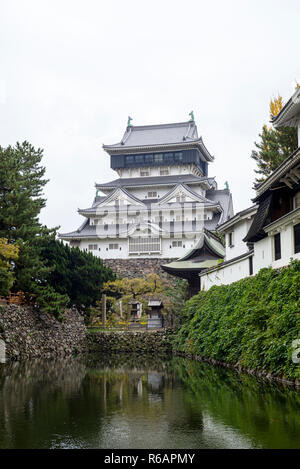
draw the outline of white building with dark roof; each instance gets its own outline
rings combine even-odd
[[[201,288],[208,289],[214,285],[228,284],[257,273],[264,267],[281,268],[289,264],[291,259],[300,260],[300,119],[300,90],[299,87],[277,116],[273,118],[272,122],[275,128],[286,127],[298,127],[298,148],[287,158],[262,182],[256,186],[256,196],[253,200],[255,205],[239,213],[219,226],[219,231],[224,233],[226,241],[226,252],[223,263],[211,267],[200,273]]]
[[[118,174],[118,178],[112,181],[96,184],[96,195],[91,207],[77,210],[84,220],[76,231],[60,234],[60,238],[81,249],[89,251],[105,260],[120,259],[161,259],[163,264],[166,259],[179,258],[196,245],[204,228],[213,232],[218,225],[224,222],[233,215],[232,198],[228,187],[219,191],[214,177],[208,177],[208,166],[214,159],[205,146],[201,137],[198,137],[197,127],[193,119],[182,123],[141,126],[128,125],[121,141],[113,145],[103,145],[104,150],[110,155],[111,167]]]

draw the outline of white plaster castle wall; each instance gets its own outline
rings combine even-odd
[[[209,290],[212,286],[217,285],[217,286],[230,284],[241,279],[250,276],[249,265],[249,258],[246,258],[239,261],[230,265],[222,267],[222,264],[220,264],[220,268],[216,271],[206,274],[205,274],[200,277],[201,285],[201,290]]]
[[[230,260],[243,254],[248,251],[247,245],[243,240],[247,233],[252,222],[252,221],[244,219],[237,223],[231,228],[227,230],[225,234],[226,238],[226,260]],[[233,231],[233,246],[229,246],[229,233]]]
[[[294,253],[294,228],[292,224],[289,224],[286,228],[281,231],[281,255],[282,253],[281,259],[276,261],[273,258],[272,267],[275,268],[284,266],[289,263],[291,258],[300,260],[300,253]]]
[[[161,198],[170,191],[174,187],[174,183],[168,186],[150,185],[139,187],[133,187],[128,189],[128,192],[139,199],[142,200],[146,199],[151,200],[151,197],[147,196],[149,192],[156,192],[158,197],[152,197],[153,199],[157,198]],[[198,194],[205,197],[205,191],[201,185],[194,184],[189,187]],[[112,192],[111,189],[109,191],[107,190],[104,195],[108,195]]]
[[[275,268],[280,268],[288,265],[291,258],[300,260],[300,253],[294,253],[294,233],[293,224],[291,223],[281,230],[281,258],[275,261],[274,254],[274,236],[272,235],[266,237],[261,240],[254,243],[253,268],[253,275],[257,274],[261,269],[270,267]],[[229,284],[245,277],[249,276],[249,259],[247,258],[230,265],[222,268],[222,264],[217,272],[212,272],[201,276],[201,288],[208,289],[214,285]],[[239,254],[245,253],[245,243],[243,243],[244,251]],[[225,260],[229,260],[227,256]]]
[[[163,187],[159,187],[159,185],[155,186],[151,185],[153,186],[148,185],[150,186],[145,186],[138,188],[130,188],[128,191],[133,195],[141,200],[147,199],[151,200],[150,196],[149,198],[148,196],[148,192],[156,192],[157,194],[157,198],[161,198],[170,190],[172,186],[168,187],[164,186]]]
[[[198,203],[196,209],[196,213],[193,213],[192,208],[186,207],[183,215],[181,207],[177,211],[175,207],[165,210],[160,210],[162,209],[154,205],[149,214],[148,209],[141,209],[138,221],[137,216],[133,213],[119,212],[119,224],[136,223],[134,222],[141,221],[147,222],[149,220],[155,223],[159,223],[160,212],[162,212],[162,222],[180,221],[186,221],[201,220],[209,220],[213,218],[213,212],[210,210],[204,210],[203,204]],[[116,224],[117,217],[115,212],[104,216],[92,217],[88,220],[90,225],[98,224],[99,227],[103,225],[112,225]],[[177,220],[176,216],[181,216],[180,220]],[[182,215],[184,219],[182,220]]]
[[[289,224],[284,228],[280,231],[281,237],[281,259],[275,260],[274,249],[274,237],[275,236],[271,235],[264,239],[255,243],[254,249],[255,249],[255,265],[255,273],[259,271],[261,268],[270,266],[273,268],[279,268],[288,265],[291,259],[296,259],[300,260],[300,253],[294,253],[294,233],[293,224]]]
[[[187,254],[187,253],[194,245],[197,239],[193,238],[189,239],[174,238],[172,239],[162,239],[162,257],[167,258],[179,258]],[[180,242],[181,246],[175,246],[174,247],[173,242],[178,243],[178,241]]]
[[[254,244],[254,257],[253,264],[254,274],[258,273],[260,269],[264,268],[265,267],[270,267],[272,264],[272,244],[271,239],[267,237],[255,243]]]
[[[90,252],[94,255],[103,259],[119,259],[142,258],[179,258],[186,254],[194,245],[197,241],[197,238],[185,239],[178,238],[170,239],[161,239],[161,253],[157,253],[147,254],[148,253],[134,254],[130,255],[128,251],[128,238],[116,238],[114,239],[108,238],[106,239],[98,239],[82,240],[79,245],[80,249]],[[109,244],[118,244],[118,249],[109,249]],[[97,249],[89,251],[89,245],[97,245]],[[179,246],[174,246],[173,241],[180,241]]]
[[[141,171],[147,171],[149,174],[149,176],[173,175],[188,174],[195,174],[196,168],[192,165],[179,166],[173,165],[169,166],[165,166],[134,168],[123,168],[118,170],[118,173],[121,178],[126,178],[141,177]],[[162,171],[168,171],[168,174],[161,174]]]
[[[99,239],[81,240],[80,245],[80,249],[90,252],[95,256],[99,257],[103,259],[109,259],[128,258],[128,239],[112,239],[108,238],[106,239]],[[118,244],[118,249],[109,249],[109,244]],[[97,245],[97,250],[89,250],[89,245]]]

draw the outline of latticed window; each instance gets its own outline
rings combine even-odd
[[[160,238],[158,237],[145,237],[139,236],[141,237],[133,237],[129,238],[129,253],[157,253],[161,251],[161,245]]]
[[[182,247],[182,241],[172,241],[172,247]]]
[[[163,176],[169,175],[169,170],[167,169],[160,169],[160,175]]]
[[[109,248],[110,250],[114,249],[118,249],[119,247],[120,246],[116,243],[111,243],[109,244]]]

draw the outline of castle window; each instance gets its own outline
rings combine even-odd
[[[143,177],[145,177],[150,176],[150,172],[149,171],[141,170],[140,172],[140,176]]]
[[[167,169],[160,169],[160,174],[161,176],[165,176],[169,175],[169,170]]]
[[[129,238],[129,254],[152,253],[157,253],[161,252],[161,245],[160,238],[158,237],[145,237],[139,236],[141,237],[135,237]]]
[[[183,153],[181,152],[176,152],[175,155],[175,160],[176,162],[181,161],[182,161],[183,157]]]
[[[109,245],[109,249],[112,250],[119,249],[119,245],[116,243],[110,243]]]
[[[174,160],[174,154],[172,153],[168,153],[164,154],[164,161],[167,162],[172,163]]]
[[[172,247],[182,247],[182,241],[172,241]]]
[[[249,259],[249,274],[250,276],[253,275],[253,256],[250,256]]]
[[[158,163],[162,163],[163,161],[163,154],[155,154],[154,157],[154,161]]]
[[[90,244],[89,243],[88,248],[89,251],[96,250],[98,249],[98,245],[96,244]]]
[[[126,156],[126,163],[134,163],[134,157],[133,155],[130,155]]]
[[[281,259],[281,240],[280,233],[277,233],[274,237],[274,259],[275,261]]]
[[[233,247],[234,245],[233,234],[235,233],[231,232],[228,234],[228,241],[229,247]]]
[[[156,198],[157,196],[157,192],[153,191],[152,192],[148,192],[148,198]]]
[[[151,154],[146,154],[145,157],[145,163],[152,163],[153,161],[153,155]]]
[[[143,163],[144,161],[144,155],[136,155],[135,158],[135,162],[138,163]]]
[[[300,223],[294,226],[294,251],[295,253],[299,253],[300,251]]]

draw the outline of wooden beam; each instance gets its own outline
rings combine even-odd
[[[293,186],[289,180],[287,176],[287,174],[285,177],[280,179],[280,182],[284,182],[288,187],[292,189],[293,187]]]
[[[299,178],[295,175],[291,173],[289,173],[288,177],[291,179],[297,184],[299,180]]]
[[[291,170],[291,174],[292,174],[296,175],[299,179],[300,177],[300,167],[296,167],[298,168],[294,168]]]

